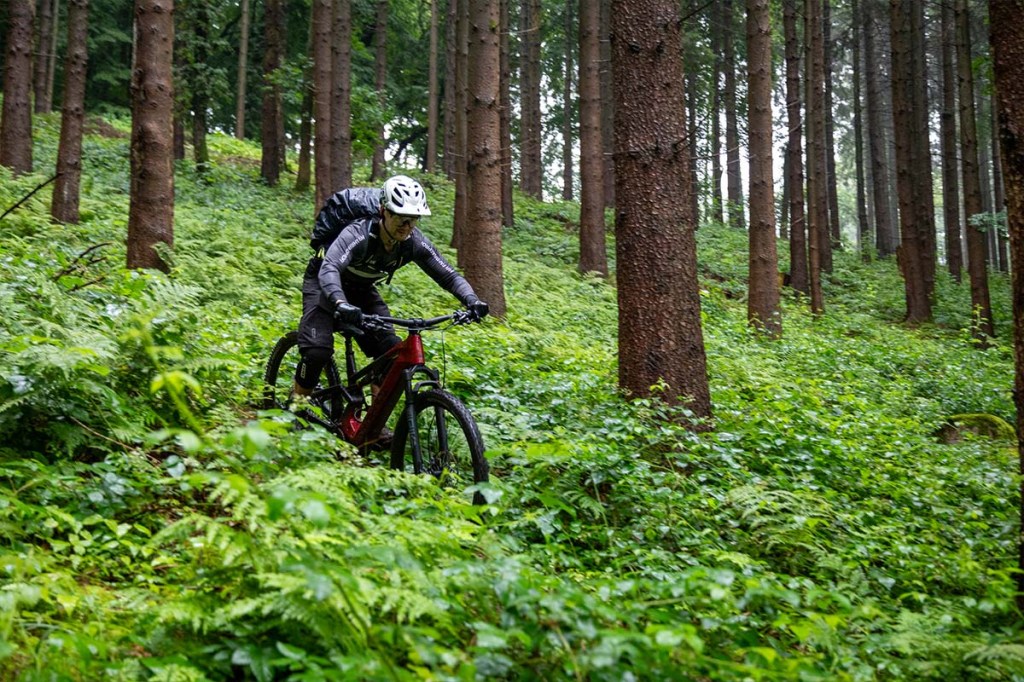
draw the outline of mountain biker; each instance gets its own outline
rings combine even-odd
[[[316,252],[306,269],[302,287],[303,311],[299,325],[298,342],[301,358],[296,369],[293,392],[296,397],[308,396],[315,388],[322,370],[333,355],[333,332],[348,331],[354,334],[357,343],[367,357],[376,358],[401,341],[390,324],[381,329],[363,329],[363,314],[390,315],[389,310],[375,285],[382,280],[390,282],[395,270],[413,261],[439,285],[458,299],[477,320],[488,314],[489,306],[477,296],[471,286],[438,252],[434,246],[416,227],[419,217],[431,215],[422,185],[408,176],[397,175],[387,179],[382,188],[351,188],[338,191],[329,198],[316,218],[311,245]]]

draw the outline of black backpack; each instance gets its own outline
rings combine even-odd
[[[325,202],[316,219],[310,243],[314,251],[328,248],[344,228],[356,220],[380,216],[381,189],[377,188],[350,188],[335,193]]]

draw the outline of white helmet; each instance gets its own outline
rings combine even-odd
[[[430,216],[431,212],[427,204],[424,190],[419,182],[407,176],[401,175],[391,176],[386,180],[382,189],[381,204],[393,214],[407,216]]]

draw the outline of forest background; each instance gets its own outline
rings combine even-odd
[[[808,56],[808,231],[792,210],[805,196],[791,156],[768,213],[755,205],[755,155],[742,165],[766,102],[742,91],[754,81],[738,8],[727,2],[682,7],[689,185],[671,209],[696,233],[701,354],[707,344],[708,414],[677,403],[671,385],[627,401],[623,388],[623,252],[591,249],[585,221],[622,212],[607,145],[618,136],[599,135],[599,211],[587,213],[582,73],[573,62],[587,6],[530,1],[502,8],[509,52],[505,194],[513,199],[501,233],[503,321],[452,334],[429,351],[446,354],[447,382],[479,415],[497,477],[484,509],[428,481],[388,472],[314,431],[295,431],[288,415],[251,409],[267,349],[294,321],[311,217],[323,192],[310,55],[323,5],[352,10],[350,170],[359,185],[378,181],[384,171],[433,167],[422,176],[436,214],[423,228],[461,262],[457,132],[431,48],[431,4],[287,3],[280,64],[264,79],[263,61],[242,59],[258,88],[239,87],[239,55],[266,53],[267,11],[282,4],[241,2],[175,4],[173,245],[155,247],[156,269],[124,268],[130,262],[132,8],[100,0],[34,6],[30,167],[4,175],[0,441],[3,442],[1,667],[15,679],[343,679],[574,677],[1013,679],[1023,674],[1014,555],[1018,537],[1008,267],[988,55],[983,39],[959,63],[969,64],[981,211],[967,202],[963,135],[932,212],[907,208],[924,196],[910,165],[946,150],[935,124],[946,120],[945,49],[964,46],[949,39],[945,5],[794,2],[759,6],[774,12],[773,26],[803,30],[807,51],[770,32],[776,54],[775,101],[791,104],[781,66]],[[69,91],[60,27],[81,25],[65,10],[89,6],[81,206],[77,218],[55,223],[49,190],[24,198],[49,178],[70,117],[45,111]],[[807,293],[792,284],[779,297],[779,267],[754,280],[754,234],[769,220],[777,262],[807,265]],[[401,273],[387,294],[402,314],[431,314],[451,304],[416,273]],[[988,313],[951,261],[973,232],[982,246]],[[900,118],[898,79],[925,87],[924,127]],[[921,247],[915,262],[936,266],[916,299],[908,282],[908,238]],[[18,44],[12,27],[32,3],[8,0],[5,51]],[[976,35],[983,34],[984,7],[956,3]],[[751,305],[757,286],[776,289],[766,315]],[[868,76],[874,73],[881,117],[872,128]],[[794,149],[793,124],[772,132]],[[438,125],[430,135],[431,91],[437,96]],[[268,111],[281,111],[280,125],[267,135]]]

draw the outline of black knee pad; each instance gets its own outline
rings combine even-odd
[[[331,360],[333,353],[331,349],[320,347],[312,347],[302,351],[302,356],[296,368],[295,381],[301,387],[311,390],[317,386],[318,379],[327,363]]]

